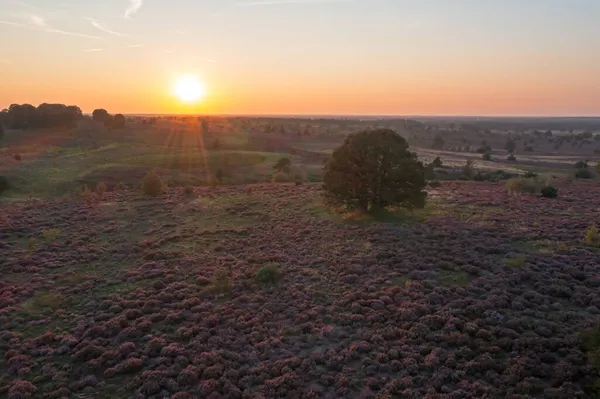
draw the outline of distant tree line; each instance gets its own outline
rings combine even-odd
[[[81,109],[76,106],[69,106],[62,104],[51,104],[43,103],[36,107],[29,104],[13,104],[7,109],[0,111],[0,125],[10,129],[29,129],[59,127],[73,127],[83,116]]]
[[[92,120],[102,123],[106,126],[112,128],[124,128],[126,121],[124,115],[120,114],[115,114],[114,116],[108,113],[108,111],[104,109],[95,109],[92,114]]]

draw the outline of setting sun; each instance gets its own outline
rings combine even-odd
[[[196,102],[201,100],[205,97],[206,93],[205,85],[203,83],[198,77],[194,75],[188,74],[179,77],[176,81],[174,85],[174,94],[183,102],[187,103],[191,103]]]

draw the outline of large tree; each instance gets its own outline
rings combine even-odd
[[[425,186],[424,167],[415,153],[409,151],[409,146],[405,139],[394,131],[386,129],[380,129],[351,134],[346,139],[343,145],[334,151],[324,170],[324,180],[325,200],[332,205],[340,205],[369,212],[375,212],[389,206],[400,206],[408,208],[425,206],[426,193],[422,190]]]

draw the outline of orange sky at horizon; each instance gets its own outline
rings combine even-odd
[[[143,2],[124,19],[118,7],[75,0],[68,10],[50,8],[44,0],[32,0],[25,8],[9,0],[0,0],[0,34],[15,39],[0,43],[0,109],[15,103],[61,103],[80,106],[86,114],[103,107],[112,113],[141,114],[376,115],[569,116],[600,116],[600,79],[597,72],[600,54],[589,50],[600,46],[600,32],[593,15],[600,15],[600,3],[589,0],[549,0],[543,8],[511,0],[495,5],[467,0],[457,0],[453,5],[437,0],[418,2],[381,0],[332,3],[326,0],[303,3],[208,1],[202,4],[188,0],[173,0],[173,6]],[[172,94],[176,77],[190,73],[198,76],[208,89],[205,100],[187,105]]]

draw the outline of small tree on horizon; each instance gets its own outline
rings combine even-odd
[[[424,166],[418,159],[416,154],[409,151],[409,146],[405,139],[394,131],[387,129],[364,131],[349,135],[342,146],[336,149],[324,169],[324,196],[327,204],[374,213],[389,206],[399,206],[409,208],[423,208],[426,200]]]
[[[109,115],[109,113],[104,109],[95,109],[92,114],[92,119],[97,122],[105,123],[105,121]]]
[[[116,114],[113,119],[113,127],[116,128],[124,128],[126,123],[126,119],[125,119],[124,115],[120,114]]]
[[[516,148],[516,144],[514,140],[511,139],[513,138],[509,138],[506,143],[505,148],[509,153],[514,153],[514,152]]]
[[[438,134],[434,137],[432,145],[432,149],[439,150],[443,150],[444,148],[445,142],[441,135]]]

